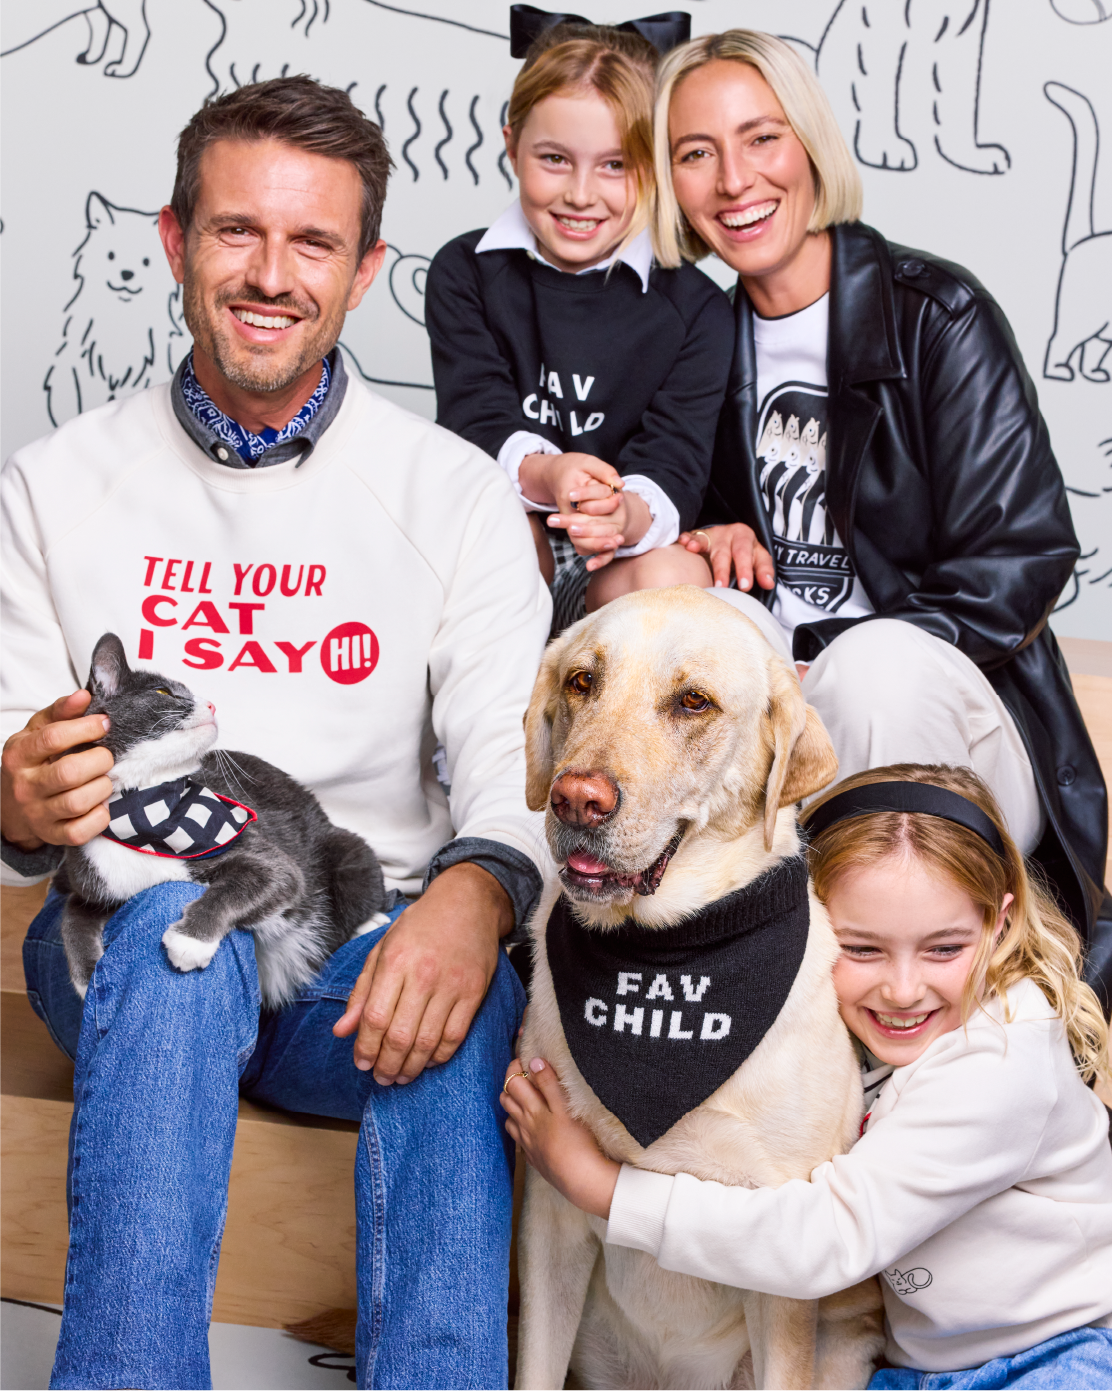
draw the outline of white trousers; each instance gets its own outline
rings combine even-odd
[[[1026,856],[1036,848],[1042,834],[1044,818],[1028,754],[1010,714],[980,669],[954,646],[905,621],[879,618],[857,625],[834,640],[809,667],[801,684],[806,698],[821,717],[831,737],[839,763],[840,777],[892,763],[947,764],[971,767],[991,788],[1016,844]],[[760,601],[740,591],[721,588],[708,591],[734,605],[757,625],[777,652],[792,666],[792,656],[784,630]]]

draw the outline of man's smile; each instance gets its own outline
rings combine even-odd
[[[232,304],[226,306],[234,336],[254,345],[277,344],[282,342],[293,333],[304,320],[303,316],[284,308]]]

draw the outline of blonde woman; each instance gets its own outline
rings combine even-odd
[[[1107,1112],[1086,1081],[1109,1082],[1109,1033],[1097,998],[1078,978],[1079,937],[1029,872],[988,789],[969,769],[902,765],[848,778],[815,804],[806,818],[811,872],[840,946],[833,977],[843,1020],[860,1043],[866,1101],[861,1137],[851,1151],[778,1188],[745,1189],[618,1166],[567,1111],[558,1079],[542,1060],[512,1063],[503,1101],[510,1131],[542,1174],[574,1204],[608,1221],[606,1241],[648,1252],[668,1271],[798,1299],[821,1298],[878,1274],[885,1302],[888,1364],[871,1379],[870,1388],[1107,1388],[1110,1383],[1110,1175]]]
[[[542,573],[552,586],[555,632],[624,592],[678,583],[711,584],[707,563],[678,543],[679,532],[694,525],[707,483],[716,424],[724,393],[732,338],[731,306],[719,288],[688,264],[665,270],[654,263],[647,222],[652,196],[652,99],[658,52],[645,38],[610,28],[564,24],[548,29],[531,47],[511,93],[504,136],[521,195],[490,228],[457,237],[435,256],[426,281],[426,309],[437,396],[438,422],[498,458],[531,518]]]
[[[767,34],[736,30],[695,40],[669,54],[660,67],[655,122],[658,258],[666,267],[697,261],[711,250],[737,272],[733,365],[700,527],[681,539],[710,562],[716,585],[737,584],[731,595],[797,663],[806,693],[832,734],[843,774],[898,761],[958,763],[975,769],[994,791],[1017,845],[1040,860],[1088,945],[1087,978],[1109,982],[1109,909],[1102,899],[1108,809],[1102,775],[1047,619],[1079,555],[1062,479],[1021,356],[1000,307],[969,271],[922,251],[896,246],[860,221],[862,194],[857,170],[815,76],[788,45]]]

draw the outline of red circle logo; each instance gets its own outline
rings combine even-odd
[[[321,644],[320,655],[323,670],[333,681],[343,684],[355,684],[369,676],[376,666],[379,658],[379,645],[375,634],[365,623],[349,622],[337,626],[328,633]]]

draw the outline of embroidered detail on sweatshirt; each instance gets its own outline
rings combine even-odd
[[[881,1272],[883,1276],[894,1292],[901,1296],[905,1296],[915,1294],[932,1284],[932,1273],[924,1267],[915,1267],[903,1273],[895,1267],[891,1270]]]

